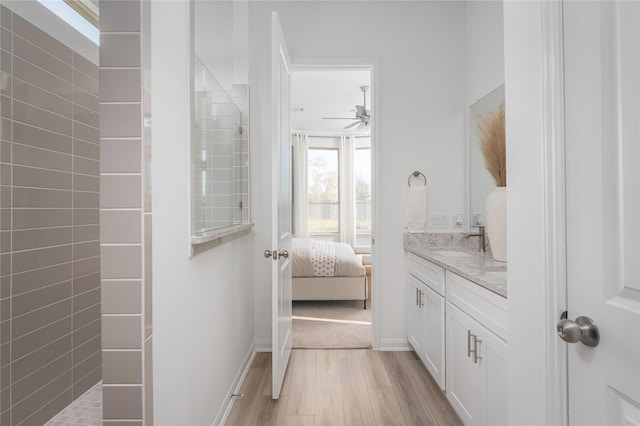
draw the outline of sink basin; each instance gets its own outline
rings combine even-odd
[[[450,250],[441,250],[439,251],[435,251],[436,254],[447,257],[459,257],[457,258],[466,257],[472,257],[472,255],[465,252]]]

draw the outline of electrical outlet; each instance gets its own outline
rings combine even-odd
[[[442,214],[431,214],[433,215],[429,215],[429,227],[433,229],[444,229],[448,228],[448,215]]]
[[[485,225],[485,217],[483,212],[473,212],[472,214],[472,218],[470,226],[472,227],[483,226]]]
[[[452,220],[454,228],[462,228],[464,224],[463,219],[463,214],[461,213],[457,213],[453,215]]]

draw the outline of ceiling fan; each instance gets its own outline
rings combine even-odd
[[[364,97],[363,105],[356,105],[356,116],[347,118],[348,117],[322,117],[325,119],[350,120],[355,120],[355,122],[348,125],[342,129],[349,129],[353,128],[357,126],[357,130],[369,130],[369,123],[371,118],[370,113],[366,108],[366,93],[369,88],[370,87],[365,85],[360,87]]]

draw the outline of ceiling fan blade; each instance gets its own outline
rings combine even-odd
[[[354,127],[357,126],[362,123],[362,121],[359,121],[355,122],[351,124],[344,127],[343,129],[349,129]]]
[[[344,117],[323,117],[323,119],[327,119],[342,120],[359,120],[359,118],[349,117],[350,118]]]

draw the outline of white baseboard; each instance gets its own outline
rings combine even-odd
[[[258,352],[272,352],[272,343],[271,339],[256,339],[254,345],[255,343],[255,351]]]
[[[383,351],[409,351],[413,350],[409,343],[407,338],[381,338],[380,345],[376,350]]]
[[[233,382],[230,387],[228,393],[229,397],[225,401],[218,413],[213,423],[214,426],[219,425],[223,425],[226,421],[233,407],[235,399],[231,397],[232,394],[239,393],[245,378],[251,366],[256,354],[255,342],[250,347]]]

